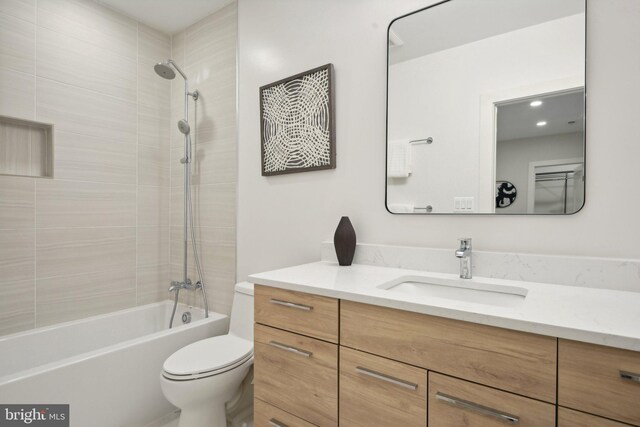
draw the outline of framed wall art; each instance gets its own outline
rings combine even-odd
[[[328,64],[289,77],[264,86],[260,88],[261,152],[262,162],[262,175],[266,176],[336,168],[335,122],[333,87],[333,64]]]

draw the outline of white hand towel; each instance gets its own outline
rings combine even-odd
[[[393,213],[413,213],[414,211],[414,205],[409,203],[405,203],[401,204],[399,203],[397,204],[391,204],[388,206],[390,211]]]
[[[388,172],[387,170],[388,177],[395,178],[407,178],[411,172],[411,145],[408,139],[404,140],[398,140],[390,141],[388,145]]]

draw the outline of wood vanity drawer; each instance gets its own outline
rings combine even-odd
[[[254,401],[254,427],[314,427],[314,425],[265,402],[256,398]]]
[[[319,296],[298,292],[256,285],[254,290],[255,318],[256,322],[336,343],[338,342],[339,323],[339,303],[337,299]]]
[[[271,404],[318,426],[337,426],[338,406],[338,346],[330,343],[257,324],[256,323],[254,337],[255,344],[254,375],[255,397],[263,401]]]
[[[340,346],[340,425],[369,427],[370,426],[410,426],[415,427],[426,426],[427,402],[427,371],[422,369]]]
[[[558,427],[628,427],[628,424],[624,424],[614,421],[588,414],[565,408],[559,406],[558,411]]]
[[[429,372],[429,425],[440,427],[458,427],[462,426],[477,427],[503,426],[513,424],[524,427],[555,427],[555,405],[550,404],[527,398],[432,372]]]
[[[552,403],[556,401],[556,372],[557,338],[548,337],[409,312],[347,301],[341,301],[340,335],[343,345],[429,369]]]
[[[567,407],[636,425],[640,425],[640,352],[618,349],[561,339],[559,343],[559,404]]]

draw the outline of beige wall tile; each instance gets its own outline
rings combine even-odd
[[[35,226],[35,182],[33,178],[16,177],[0,176],[0,228],[10,229],[21,228],[30,228]]]
[[[235,240],[236,232],[234,228],[204,227],[195,227],[194,232],[202,266],[212,269],[218,266],[218,262],[225,264],[235,264]],[[182,247],[183,235],[183,228],[180,226],[171,226],[171,264],[181,265],[183,261],[183,251]],[[188,251],[189,264],[192,265],[194,260],[191,240],[189,240]]]
[[[231,309],[235,284],[227,280],[223,280],[216,277],[205,278],[208,302],[210,311],[230,315]],[[204,308],[203,300],[201,291],[184,291],[180,291],[179,302],[189,305]]]
[[[235,1],[229,5],[213,14],[212,14],[193,25],[187,28],[186,45],[186,63],[190,65],[195,63],[205,58],[209,59],[215,57],[222,51],[226,49],[236,50],[237,24],[237,7]]]
[[[21,229],[19,230],[0,230],[0,264],[0,283],[14,283],[20,281],[30,280],[34,278],[34,266],[35,260],[34,255],[35,231],[32,229]]]
[[[0,173],[12,175],[29,175],[31,170],[30,155],[30,133],[27,127],[10,123],[0,123]]]
[[[135,306],[136,296],[136,277],[135,268],[129,264],[116,266],[107,271],[69,276],[62,276],[40,279],[36,283],[36,326],[40,327],[53,324],[106,313]]]
[[[233,145],[221,141],[222,148],[218,147],[218,141],[205,144],[199,143],[195,144],[192,150],[193,155],[191,167],[192,169],[192,185],[207,184],[232,183],[237,181],[237,153],[235,147],[235,140]],[[180,164],[180,160],[183,156],[183,149],[179,147],[171,149],[171,183],[172,187],[179,187],[183,185],[183,165]]]
[[[205,272],[205,277],[210,277],[206,281],[209,309],[215,312],[230,315],[231,311],[234,293],[235,280],[231,280],[215,276],[207,275]],[[202,298],[198,295],[197,301],[193,304],[199,307],[202,307]]]
[[[168,226],[169,222],[170,208],[169,189],[160,187],[150,186],[138,186],[138,226]]]
[[[110,50],[115,53],[133,58],[137,57],[137,22],[109,8],[92,1],[80,0],[38,0],[37,4],[38,10],[38,25],[85,41],[94,45]]]
[[[130,101],[136,102],[137,92],[137,62],[135,57],[127,57],[80,39],[56,32],[39,26],[37,34],[37,76],[53,80],[74,86],[95,91]]]
[[[146,25],[139,22],[138,27],[138,55],[143,58],[147,58],[155,60],[155,63],[160,62],[171,57],[171,36],[161,32]]]
[[[138,140],[139,144],[143,145],[168,148],[171,134],[170,125],[170,116],[167,109],[162,103],[159,102],[153,105],[143,105],[141,102],[138,107]]]
[[[37,104],[37,119],[42,122],[55,123],[57,131],[64,131],[135,144],[137,127],[136,104],[123,100],[41,78],[37,78],[38,95]]]
[[[35,77],[31,75],[0,68],[0,115],[33,120],[35,117]]]
[[[147,266],[168,265],[169,261],[170,228],[166,226],[165,227],[149,226],[139,226],[137,236],[137,261],[138,267]]]
[[[235,278],[235,260],[236,256],[235,235],[235,229],[221,229],[210,227],[201,227],[197,230],[199,234],[198,248],[201,259],[201,266],[207,274],[206,276],[214,276],[233,281]],[[221,241],[235,239],[226,243],[221,243]]]
[[[45,177],[52,177],[53,171],[53,166],[52,162],[53,158],[53,149],[49,135],[50,130],[48,130],[41,128],[30,128],[30,176]]]
[[[194,173],[193,180],[194,184],[207,184],[232,183],[237,181],[237,153],[235,149],[228,151],[215,151],[212,146],[216,146],[214,142],[213,144],[199,145],[195,150],[194,160],[192,165]]]
[[[26,281],[0,283],[0,336],[30,329],[35,327],[35,281],[33,279]]]
[[[35,25],[31,23],[0,12],[0,66],[17,71],[27,73],[34,74],[35,60]]]
[[[192,186],[192,198],[195,227],[215,227],[224,228],[235,227],[236,198],[235,189],[236,183],[226,183],[222,184],[198,185]],[[171,226],[181,226],[183,222],[183,188],[179,186],[171,187]]]
[[[136,231],[134,227],[105,227],[101,228],[72,228],[50,229],[37,229],[36,255],[38,259],[36,273],[38,280],[54,276],[79,274],[120,269],[127,265],[135,267]]]
[[[0,13],[8,15],[33,23],[35,22],[36,15],[35,8],[35,0],[0,0]]]
[[[212,127],[205,127],[201,126],[197,128],[196,140],[197,144],[206,144],[215,143],[214,146],[222,151],[227,151],[236,149],[237,144],[236,137],[237,129],[235,120],[225,124],[218,124]]]
[[[236,250],[235,246],[236,234],[233,228],[199,227],[194,230],[201,262],[202,271],[205,283],[207,285],[210,308],[215,311],[228,314],[230,310],[233,294],[233,288],[236,282],[235,271],[235,260]],[[182,280],[183,249],[182,244],[182,227],[171,227],[171,252],[172,280]],[[191,243],[189,240],[188,251],[188,270],[190,278],[194,281],[198,280]],[[185,292],[180,301],[185,303],[202,307],[202,301],[199,293]]]
[[[170,183],[170,177],[169,156],[168,147],[162,147],[162,148],[143,145],[138,145],[138,185],[145,185],[161,186],[167,188]]]
[[[171,55],[172,59],[179,62],[179,64],[185,64],[186,31],[182,31],[172,35],[171,38]]]
[[[154,67],[159,60],[155,58],[144,58],[140,57],[138,63],[137,71],[138,81],[138,88],[140,104],[147,106],[157,106],[159,112],[161,112],[165,118],[169,117],[171,105],[171,84],[173,80],[168,80],[161,77],[155,73]]]
[[[55,180],[39,180],[36,184],[36,224],[37,228],[60,227],[93,227],[136,226],[136,187],[132,185],[111,184]]]
[[[182,220],[182,165],[178,163],[185,138],[177,131],[176,122],[183,117],[183,81],[162,79],[153,72],[153,64],[171,56],[189,75],[192,88],[203,92],[196,116],[193,103],[189,104],[194,138],[194,205],[197,224],[217,226],[195,229],[212,310],[229,312],[235,278],[235,207],[236,153],[235,92],[235,5],[196,24],[186,32],[170,37],[90,0],[38,0],[38,29],[9,16],[35,23],[35,0],[0,0],[0,42],[8,38],[19,41],[0,47],[0,114],[56,123],[55,181],[14,178],[11,186],[0,176],[0,226],[33,227],[35,221],[38,230],[0,230],[2,240],[15,241],[18,251],[0,252],[0,272],[14,282],[29,273],[31,300],[25,291],[9,293],[0,286],[0,301],[15,301],[25,309],[5,323],[15,330],[33,327],[34,292],[37,288],[37,327],[166,299],[170,279],[182,279],[181,227],[177,226],[173,237],[169,226],[172,207],[178,212],[179,226]],[[37,73],[37,107],[35,103],[36,77],[6,69],[9,58],[13,67]],[[38,69],[34,71],[32,58],[36,45],[28,40],[38,31]],[[202,306],[200,294],[183,292],[183,299]],[[191,254],[189,276],[197,281]],[[37,283],[32,283],[37,257]],[[34,195],[37,201],[37,219],[34,213]],[[171,179],[176,187],[171,200]],[[179,157],[170,164],[170,157]]]
[[[94,137],[61,131],[56,133],[55,172],[56,179],[126,184],[136,184],[136,145],[129,142],[122,143],[117,140],[111,140],[99,137]]]
[[[137,304],[142,305],[167,300],[172,296],[167,292],[170,285],[170,267],[167,263],[166,265],[138,267],[137,272]]]

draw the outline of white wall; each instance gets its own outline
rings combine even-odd
[[[320,241],[330,239],[341,215],[350,215],[360,242],[455,248],[457,237],[467,235],[474,238],[474,247],[480,250],[640,258],[640,247],[632,236],[638,236],[640,201],[627,196],[635,193],[640,173],[637,163],[640,156],[636,125],[640,112],[639,56],[635,54],[640,36],[640,2],[632,0],[589,1],[587,50],[587,194],[585,208],[576,215],[563,217],[404,216],[388,214],[384,206],[385,176],[385,131],[386,27],[393,18],[432,3],[427,0],[272,0],[239,0],[239,163],[238,280],[250,273],[318,260]],[[260,174],[259,86],[328,62],[335,64],[337,128],[337,169],[264,178]],[[499,233],[505,229],[517,229],[519,233]]]
[[[434,137],[434,144],[413,146],[412,175],[406,179],[389,179],[388,204],[409,202],[419,206],[432,205],[435,213],[452,212],[454,208],[454,197],[476,197],[475,209],[479,206],[478,196],[491,197],[492,191],[478,189],[480,172],[493,177],[492,164],[479,164],[481,96],[573,77],[584,80],[584,13],[521,29],[395,64],[390,68],[389,83],[389,138],[414,140]],[[493,207],[493,200],[485,200],[483,205]],[[406,43],[420,43],[415,39]],[[489,184],[493,189],[493,178]]]

